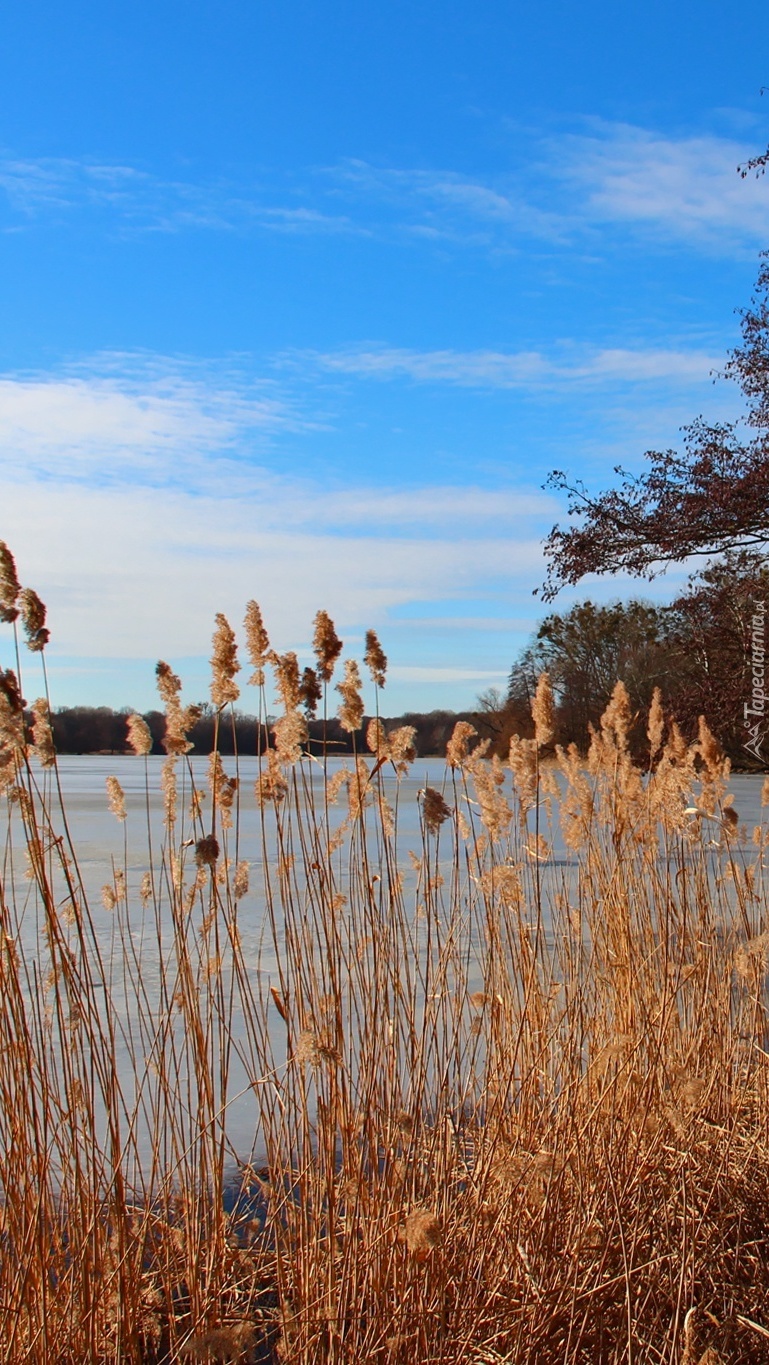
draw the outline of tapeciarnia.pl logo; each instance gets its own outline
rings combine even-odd
[[[751,701],[744,704],[744,723],[749,738],[743,747],[760,762],[764,761],[761,746],[765,732],[765,722],[767,697],[765,689],[765,641],[766,607],[765,602],[756,600],[751,625]]]

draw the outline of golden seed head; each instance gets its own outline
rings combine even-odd
[[[604,736],[613,733],[618,748],[624,751],[627,747],[627,738],[632,720],[632,715],[629,696],[625,685],[621,680],[615,684],[610,701],[601,718],[601,729]]]
[[[723,772],[724,755],[718,742],[706,723],[704,716],[699,716],[699,735],[698,748],[707,769],[708,775],[712,778],[720,777]]]
[[[275,745],[279,760],[283,763],[292,765],[299,761],[303,751],[302,747],[307,738],[307,723],[303,715],[298,711],[290,711],[276,722],[273,732],[275,739]]]
[[[316,615],[314,625],[313,648],[316,656],[318,677],[326,684],[330,681],[336,661],[343,647],[343,643],[336,633],[333,622],[326,611],[320,610]]]
[[[308,666],[304,668],[300,685],[300,699],[308,718],[315,716],[318,704],[322,697],[322,687],[315,669]]]
[[[376,686],[381,688],[385,687],[387,664],[387,658],[383,651],[377,636],[373,630],[367,630],[365,638],[365,648],[364,661],[369,669],[373,681]]]
[[[125,799],[123,790],[117,778],[109,775],[106,779],[106,785],[109,808],[119,821],[125,821],[126,815]]]
[[[268,635],[264,626],[261,610],[256,602],[251,600],[247,605],[244,623],[246,638],[246,650],[254,671],[248,681],[253,685],[261,687],[264,683],[264,665],[267,660],[270,648]]]
[[[342,702],[338,713],[341,726],[349,733],[356,731],[360,728],[364,715],[363,701],[360,693],[361,679],[356,660],[348,659],[344,665],[344,680],[337,685],[337,691],[342,695]]]
[[[24,588],[20,593],[18,597],[19,608],[28,648],[32,652],[42,652],[50,637],[50,631],[45,627],[46,615],[46,607],[33,589]]]
[[[350,773],[347,786],[348,804],[348,809],[351,820],[357,820],[361,815],[365,807],[370,806],[373,798],[373,793],[369,785],[370,771],[364,759],[359,756],[356,760],[355,771]]]
[[[299,1063],[308,1063],[314,1066],[320,1061],[320,1052],[317,1039],[312,1030],[303,1030],[299,1035],[294,1050],[294,1059]]]
[[[267,767],[262,772],[255,785],[255,794],[258,805],[262,806],[270,801],[276,805],[285,799],[288,792],[288,783],[280,763],[276,749],[270,748],[267,755]]]
[[[211,867],[215,867],[220,851],[219,845],[217,839],[213,835],[206,836],[198,840],[195,845],[195,859],[198,867],[202,868],[206,866]]]
[[[422,794],[422,810],[425,826],[430,833],[437,833],[444,822],[451,817],[452,811],[442,795],[436,788],[426,787]]]
[[[535,727],[535,739],[538,747],[545,747],[553,741],[556,729],[555,706],[552,688],[548,674],[544,671],[539,678],[535,695],[532,702],[532,715]]]
[[[213,652],[211,660],[212,678],[210,689],[213,704],[219,709],[237,700],[240,694],[238,686],[234,683],[234,675],[241,669],[237,657],[237,649],[235,635],[226,618],[222,613],[217,613],[215,620],[216,624],[213,639]]]
[[[200,716],[200,706],[190,706],[182,708],[178,705],[174,707],[169,706],[166,713],[166,726],[163,742],[164,749],[169,755],[182,756],[191,751],[194,747],[193,743],[186,737]]]
[[[412,726],[401,726],[390,732],[387,738],[389,746],[389,755],[399,774],[404,774],[408,771],[409,765],[415,761],[417,755],[415,743],[416,728]]]
[[[301,687],[299,669],[296,653],[288,650],[284,655],[275,656],[276,682],[280,696],[285,712],[292,712],[298,709],[301,702]]]
[[[647,731],[650,747],[650,758],[654,758],[661,748],[664,731],[664,715],[660,688],[655,686],[649,711]]]
[[[458,721],[455,726],[452,735],[447,744],[446,759],[449,766],[453,768],[462,767],[469,755],[469,740],[478,734],[476,730],[470,723],[463,721]]]
[[[129,746],[135,755],[146,755],[150,753],[152,748],[152,738],[150,730],[142,716],[135,714],[128,716],[127,725],[127,737]]]
[[[102,903],[105,909],[110,912],[114,910],[118,902],[118,897],[115,888],[110,884],[105,884],[102,888],[101,893]]]
[[[673,721],[670,727],[669,734],[664,753],[665,758],[672,764],[678,766],[684,764],[688,756],[688,746],[677,722]]]
[[[335,804],[343,787],[347,785],[351,776],[349,769],[345,768],[338,768],[335,772],[331,773],[328,778],[326,784],[326,802],[330,805]]]
[[[248,861],[242,860],[237,865],[233,882],[233,895],[235,899],[241,899],[248,893],[249,887],[249,865]]]
[[[366,741],[369,751],[378,758],[389,756],[390,751],[387,734],[383,723],[378,717],[369,722],[366,733]]]
[[[179,698],[181,690],[181,680],[172,670],[168,664],[161,660],[156,664],[156,678],[158,691],[161,698],[166,705],[179,704]]]
[[[26,704],[22,696],[15,673],[10,669],[0,670],[0,695],[4,698],[10,712],[17,715],[22,715]]]
[[[55,763],[55,751],[50,720],[50,713],[47,700],[39,697],[33,704],[32,736],[38,759],[43,767],[52,767]]]
[[[21,590],[16,571],[14,558],[6,543],[0,539],[0,622],[11,623],[16,620],[19,614],[16,603]]]
[[[166,705],[166,722],[163,746],[169,755],[181,756],[189,752],[195,746],[187,740],[187,733],[200,717],[200,708],[196,706],[181,707],[180,697],[181,687],[181,680],[164,661],[159,661],[156,667],[156,677],[159,694]]]
[[[523,739],[515,733],[510,739],[509,752],[509,765],[513,773],[516,791],[522,807],[527,809],[534,805],[537,799],[539,771],[536,740]]]

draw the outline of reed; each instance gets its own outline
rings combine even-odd
[[[153,822],[148,776],[143,825],[112,778],[105,793],[124,846],[98,904],[87,893],[62,798],[45,697],[25,720],[15,612],[21,591],[10,553],[2,547],[0,596],[16,667],[0,673],[0,779],[6,809],[0,890],[0,1360],[11,1363],[246,1361],[556,1365],[769,1360],[765,1301],[769,1282],[769,1063],[766,986],[769,945],[764,859],[769,829],[742,830],[729,798],[729,768],[706,726],[689,746],[654,702],[647,770],[633,764],[628,747],[631,712],[620,684],[585,757],[552,747],[552,702],[545,679],[536,694],[536,739],[513,741],[509,762],[489,757],[464,723],[451,741],[442,787],[420,792],[421,841],[409,851],[399,834],[400,785],[415,758],[410,735],[374,721],[348,765],[305,753],[298,660],[271,653],[257,607],[249,604],[246,632],[261,716],[269,712],[264,668],[272,666],[285,710],[253,791],[214,754],[203,789],[188,758],[186,735],[194,718],[169,667],[158,667],[169,722],[162,833]],[[237,693],[235,633],[217,617],[211,691],[222,731]],[[316,620],[317,674],[305,696],[329,709],[340,645],[328,616]],[[339,687],[344,722],[355,731],[362,721],[358,664],[347,660]],[[254,1151],[245,1154],[232,1140],[231,1113],[246,1100],[254,1108]],[[30,647],[45,655],[44,608],[26,597]],[[244,924],[263,906],[263,959],[244,947]],[[148,737],[137,718],[127,726],[136,764],[148,771]],[[244,831],[258,831],[263,856],[249,865],[240,855]],[[365,660],[381,686],[386,660],[373,636]],[[144,840],[142,878],[130,850]],[[559,830],[569,856],[552,853]]]

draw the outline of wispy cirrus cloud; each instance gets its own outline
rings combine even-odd
[[[526,158],[515,173],[502,173],[486,181],[448,168],[426,169],[384,167],[353,159],[325,169],[324,176],[329,188],[345,202],[364,204],[379,228],[406,240],[430,240],[467,245],[511,247],[517,239],[552,241],[565,236],[566,223],[557,206],[539,202],[529,180]]]
[[[754,177],[741,178],[738,170],[757,149],[751,143],[713,134],[673,136],[629,124],[590,119],[577,132],[572,128],[556,136],[535,130],[517,130],[508,166],[491,177],[477,177],[449,169],[413,169],[378,167],[355,160],[327,170],[341,194],[386,206],[405,235],[506,249],[538,239],[548,248],[580,244],[608,226],[634,231],[647,239],[684,242],[699,249],[732,251],[764,244],[769,226],[769,186]]]
[[[618,224],[708,248],[764,245],[769,227],[769,186],[753,176],[742,178],[738,170],[757,149],[752,144],[714,135],[674,137],[631,125],[594,121],[592,132],[566,136],[561,156],[552,157],[552,171],[575,195],[578,216],[590,224]]]
[[[0,195],[5,197],[6,227],[43,220],[64,221],[85,210],[116,229],[140,232],[177,232],[187,230],[232,231],[243,232],[258,229],[294,234],[367,234],[368,229],[350,217],[308,202],[302,186],[224,181],[189,181],[163,177],[132,166],[101,164],[84,159],[62,158],[24,159],[0,156]]]
[[[496,174],[476,175],[450,167],[400,167],[353,159],[288,175],[266,170],[236,179],[168,178],[144,168],[71,158],[23,158],[0,154],[0,196],[4,197],[6,229],[41,220],[62,222],[83,211],[117,231],[176,232],[191,230],[346,235],[407,243],[438,244],[505,252],[540,243],[546,251],[595,243],[596,233],[631,231],[649,242],[684,243],[697,249],[728,252],[763,245],[769,225],[769,187],[754,178],[741,179],[736,168],[757,150],[751,143],[713,134],[674,136],[638,126],[591,119],[556,136],[540,129],[516,130],[506,163]]]
[[[94,483],[167,484],[182,480],[187,487],[203,487],[218,474],[212,463],[215,459],[236,461],[265,447],[279,431],[307,429],[312,424],[293,409],[288,399],[269,382],[247,383],[221,368],[212,372],[204,366],[169,358],[109,353],[52,373],[0,375],[0,466],[6,478],[26,480],[31,476]]]
[[[259,504],[260,526],[273,530],[322,525],[330,533],[371,534],[376,529],[395,535],[414,525],[431,534],[442,528],[494,523],[500,525],[553,512],[556,504],[543,494],[503,488],[491,490],[465,484],[410,488],[345,486],[323,488],[299,472],[286,470],[276,451],[276,441],[286,434],[307,436],[317,425],[271,382],[246,382],[225,369],[177,362],[170,358],[109,354],[58,374],[0,375],[0,472],[7,483],[51,482],[62,485],[162,490],[181,488],[191,497],[215,495],[223,504],[246,498]]]
[[[653,348],[638,349],[610,348],[590,350],[563,346],[550,356],[539,351],[507,352],[491,350],[468,351],[444,350],[420,351],[382,346],[355,348],[338,352],[314,353],[312,358],[321,369],[368,379],[407,378],[417,383],[444,384],[487,389],[539,389],[578,385],[655,383],[696,384],[708,381],[719,365],[719,358],[700,350]]]

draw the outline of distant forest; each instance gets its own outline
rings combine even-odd
[[[53,713],[52,720],[55,745],[59,754],[120,753],[128,751],[126,727],[130,710],[80,706],[60,708]],[[473,723],[482,737],[493,738],[496,726],[493,716],[488,718],[482,713],[438,710],[426,714],[410,713],[384,722],[388,730],[404,725],[414,726],[416,752],[419,757],[443,754],[456,722],[461,719]],[[236,712],[232,716],[226,715],[220,723],[218,746],[222,755],[263,753],[272,740],[269,726],[260,726],[256,718]],[[369,717],[364,717],[362,731],[353,736],[344,730],[336,718],[308,721],[310,752],[320,752],[325,744],[329,752],[343,754],[353,752],[353,738],[358,750],[365,744],[365,733]],[[196,754],[209,754],[214,746],[215,714],[212,707],[205,707],[203,713],[188,733]],[[162,712],[153,710],[143,714],[153,739],[152,753],[162,754],[165,718]]]

